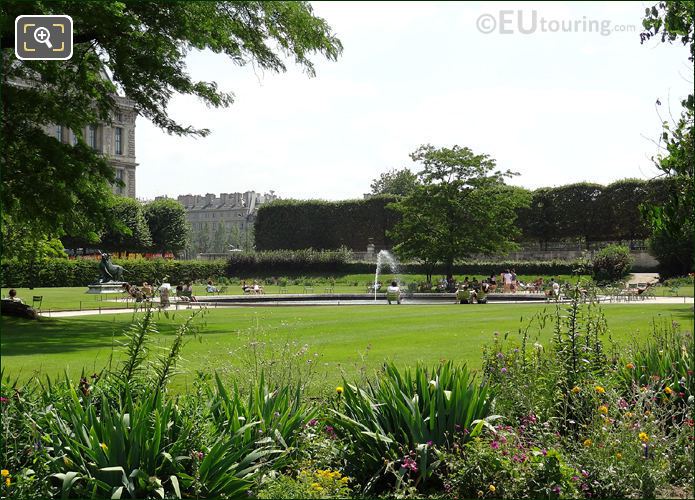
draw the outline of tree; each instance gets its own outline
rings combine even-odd
[[[405,196],[413,192],[418,183],[418,179],[417,175],[407,168],[399,169],[393,169],[385,173],[382,173],[379,178],[373,180],[371,184],[371,194],[376,195],[392,195]]]
[[[147,221],[144,215],[141,203],[133,199],[122,197],[117,197],[111,209],[116,224],[107,228],[101,238],[101,247],[106,250],[113,251],[140,252],[152,247],[152,239]]]
[[[394,249],[401,257],[418,259],[431,267],[435,263],[444,263],[448,280],[452,278],[454,261],[479,253],[492,254],[508,251],[516,247],[514,240],[520,233],[515,223],[517,209],[529,203],[529,195],[525,190],[505,185],[503,178],[513,176],[512,172],[495,171],[495,161],[485,154],[474,154],[469,148],[456,146],[437,149],[430,145],[424,145],[410,155],[413,161],[421,163],[422,169],[417,175],[420,183],[412,193],[392,205],[403,217],[389,234],[396,242]]]
[[[158,253],[164,254],[168,252],[176,253],[187,247],[187,239],[190,233],[188,224],[186,220],[186,213],[184,207],[177,201],[170,199],[161,199],[148,203],[145,207],[144,214],[148,224],[152,239],[152,247]]]
[[[677,122],[673,123],[664,122],[662,135],[660,141],[661,153],[652,158],[655,165],[672,184],[666,200],[661,204],[644,204],[642,211],[651,229],[650,248],[660,264],[662,272],[667,275],[686,274],[695,269],[695,135],[694,131],[695,99],[691,93],[682,103],[683,110]],[[689,62],[695,62],[695,30],[693,17],[695,8],[695,1],[664,1],[647,10],[643,24],[646,30],[641,34],[642,42],[660,34],[662,42],[679,40],[685,45],[690,45]]]
[[[115,109],[114,95],[119,91],[134,101],[138,112],[169,133],[180,135],[206,136],[210,130],[179,123],[168,115],[169,100],[177,93],[198,96],[208,107],[228,107],[233,101],[233,93],[220,91],[216,82],[195,81],[186,70],[186,55],[193,50],[208,50],[227,56],[232,63],[242,66],[252,64],[261,70],[279,72],[287,70],[285,60],[292,60],[312,77],[316,73],[310,57],[318,53],[331,60],[336,60],[342,50],[341,44],[325,21],[315,16],[308,2],[269,2],[253,1],[219,2],[143,2],[136,0],[107,0],[99,2],[77,2],[66,0],[22,1],[0,3],[0,34],[2,51],[2,130],[3,156],[1,171],[3,180],[2,207],[19,224],[30,224],[46,234],[61,236],[66,233],[82,236],[107,222],[111,188],[109,183],[115,182],[115,173],[106,160],[86,145],[79,131],[96,122],[111,122]],[[70,14],[74,24],[74,56],[69,61],[18,61],[13,54],[15,17],[26,14]],[[77,145],[65,144],[45,134],[43,128],[59,125],[77,133],[79,141]]]

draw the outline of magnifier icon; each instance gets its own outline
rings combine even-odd
[[[50,32],[47,28],[43,27],[38,27],[34,32],[34,38],[37,43],[44,43],[49,49],[53,47],[50,41]]]

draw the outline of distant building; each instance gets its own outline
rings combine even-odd
[[[132,198],[136,198],[136,170],[137,164],[135,160],[135,122],[137,115],[133,101],[127,98],[119,96],[114,96],[117,106],[112,119],[113,124],[99,123],[87,126],[82,132],[82,137],[86,144],[108,158],[116,173],[116,178],[124,182],[124,186],[113,185],[112,189],[115,194]],[[45,132],[64,143],[77,144],[78,136],[72,131],[61,125],[45,126]]]
[[[209,193],[205,195],[186,195],[178,196],[177,201],[183,205],[186,211],[187,217],[194,235],[204,242],[199,250],[207,252],[228,250],[230,245],[237,248],[248,247],[258,207],[279,198],[272,192],[262,194],[251,191],[241,193],[221,193],[219,197],[214,194]],[[225,245],[225,249],[212,247]],[[224,236],[224,244],[219,238]]]

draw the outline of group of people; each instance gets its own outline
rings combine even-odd
[[[502,291],[505,293],[515,293],[518,291],[541,292],[545,290],[545,294],[550,297],[559,297],[560,291],[560,284],[553,278],[546,284],[543,278],[539,277],[531,282],[525,283],[519,280],[514,270],[507,269],[502,273],[500,273],[499,280],[502,284]],[[457,284],[452,280],[452,287],[456,292],[467,290],[471,292],[472,300],[481,293],[486,294],[491,292],[495,292],[498,288],[498,278],[493,272],[489,277],[479,282],[475,277],[471,280],[466,276],[462,283]]]
[[[247,285],[246,281],[243,281],[241,286],[242,290],[245,294],[264,294],[263,287],[257,282],[259,281],[254,280],[253,285]]]

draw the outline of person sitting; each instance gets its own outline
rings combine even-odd
[[[142,285],[141,290],[145,299],[150,299],[153,297],[154,291],[151,285],[150,286],[148,282],[143,282]]]
[[[189,281],[184,285],[183,290],[184,294],[188,297],[191,302],[198,302],[196,297],[193,294],[193,287],[192,283]]]
[[[497,285],[496,278],[494,273],[491,273],[490,277],[488,279],[489,288],[488,289],[489,292],[494,292],[497,287]]]
[[[187,302],[191,299],[185,295],[182,285],[177,285],[176,288],[176,297],[180,300],[186,302]]]
[[[253,287],[249,285],[248,286],[245,280],[243,281],[242,282],[241,287],[244,294],[247,294],[252,292],[253,291]]]
[[[256,294],[263,294],[264,292],[263,288],[259,285],[258,281],[254,281],[253,289],[253,293]]]
[[[554,280],[554,276],[550,280],[549,285],[550,287],[547,293],[548,298],[553,298],[557,299],[559,298],[560,290],[560,284]]]
[[[17,296],[17,294],[16,289],[10,289],[8,295],[8,297],[3,300],[7,300],[21,304],[25,303]]]
[[[468,278],[467,275],[464,279],[463,283],[461,285],[460,289],[463,288],[469,288],[470,286],[469,276]]]
[[[393,280],[387,288],[386,296],[389,306],[395,300],[397,304],[401,304],[401,292],[399,287],[397,281]]]
[[[215,293],[219,292],[219,288],[215,287],[211,279],[210,279],[207,281],[206,290],[207,293]]]
[[[533,283],[533,290],[536,292],[541,292],[543,289],[544,281],[542,277],[538,277]]]

